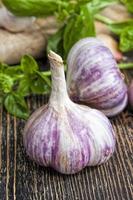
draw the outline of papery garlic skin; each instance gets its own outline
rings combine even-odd
[[[1,7],[0,8],[0,27],[2,27],[8,30],[8,31],[15,32],[20,32],[25,31],[31,27],[31,24],[32,26],[35,20],[35,17],[19,17],[15,16],[3,6]]]
[[[39,108],[36,112],[32,114],[26,125],[23,136],[25,149],[30,158],[38,163],[43,166],[49,166],[64,174],[72,174],[78,172],[82,169],[87,166],[91,166],[98,165],[108,160],[113,153],[115,148],[115,138],[113,129],[108,119],[100,111],[90,108],[86,106],[75,104],[68,98],[63,67],[63,63],[52,51],[49,55],[51,65],[52,77],[52,91],[50,99],[48,104]]]
[[[124,109],[127,104],[127,88],[125,84],[121,73],[117,66],[117,64],[112,54],[108,48],[104,46],[104,45],[99,39],[93,38],[86,38],[82,39],[73,46],[69,53],[67,61],[68,66],[67,77],[67,84],[68,92],[72,99],[78,102],[78,101],[91,106],[92,107],[101,110],[105,115],[109,116],[113,116],[119,113]]]

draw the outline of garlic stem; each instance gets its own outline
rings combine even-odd
[[[64,67],[63,61],[61,57],[53,52],[54,51],[50,51],[48,55],[48,56],[50,63],[51,67],[52,83],[52,90],[50,98],[50,104],[56,108],[57,108],[57,101],[59,106],[64,106],[64,102],[69,101],[69,97],[68,97],[66,84],[65,80]]]

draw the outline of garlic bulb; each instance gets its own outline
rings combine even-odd
[[[110,123],[108,119],[104,115],[104,114],[97,110],[89,108],[89,107],[73,103],[68,97],[64,73],[63,62],[60,56],[51,51],[48,56],[50,61],[52,76],[52,90],[50,98],[48,104],[43,106],[36,111],[32,115],[25,126],[23,138],[26,151],[30,158],[38,163],[43,166],[49,166],[53,168],[62,173],[68,174],[75,173],[79,171],[83,168],[87,166],[91,166],[98,165],[108,160],[114,151],[115,145],[115,139],[114,132]]]
[[[18,32],[25,31],[26,29],[30,29],[29,28],[33,23],[35,21],[35,17],[19,17],[15,16],[10,12],[3,6],[1,7],[0,8],[0,27],[2,27],[12,32]]]
[[[125,84],[121,73],[117,66],[117,64],[110,51],[107,47],[105,47],[101,41],[95,38],[85,38],[77,42],[72,48],[69,53],[67,61],[68,65],[67,80],[67,85],[69,94],[73,100],[78,101],[100,110],[107,116],[113,116],[121,112],[125,107],[127,103],[127,88]]]

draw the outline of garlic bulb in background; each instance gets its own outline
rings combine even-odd
[[[32,114],[26,125],[23,136],[25,149],[30,158],[38,163],[43,166],[49,166],[53,168],[62,173],[69,174],[75,173],[79,171],[83,168],[87,166],[91,166],[98,165],[104,162],[110,158],[114,151],[115,145],[115,138],[113,129],[108,119],[100,111],[90,108],[86,106],[76,104],[71,101],[68,96],[67,91],[65,79],[63,62],[60,56],[51,51],[48,56],[50,61],[52,76],[52,90],[50,98],[48,104],[41,107],[36,112]]]
[[[124,59],[123,55],[119,48],[118,42],[114,37],[114,36],[109,28],[107,24],[104,23],[99,21],[95,21],[96,36],[101,39],[104,43],[104,45],[108,47],[111,51],[114,57],[117,61]],[[108,19],[117,23],[130,20],[132,19],[132,16],[128,11],[125,6],[118,2],[114,2],[113,4],[109,5],[100,11],[99,15],[106,17]]]
[[[18,32],[25,31],[25,30],[30,28],[30,27],[33,23],[35,21],[35,17],[19,17],[15,16],[10,12],[3,6],[1,7],[0,8],[0,27],[2,27],[8,30],[9,31],[14,32]]]
[[[126,21],[132,18],[132,14],[129,12],[128,11],[125,5],[122,4],[118,2],[117,2],[114,4],[110,5],[106,7],[102,10],[101,10],[100,14],[116,22],[121,22]]]
[[[104,44],[99,40],[95,38],[85,38],[77,42],[72,48],[69,53],[67,61],[68,66],[67,77],[67,84],[68,92],[71,98],[77,102],[81,102],[90,106],[97,109],[101,110],[105,115],[109,116],[113,116],[119,113],[124,109],[127,104],[127,88],[125,84],[121,73],[117,66],[117,64],[112,54],[108,48],[104,46]]]
[[[123,59],[123,56],[121,51],[119,50],[118,43],[113,37],[112,34],[107,25],[99,21],[95,21],[96,37],[100,39],[104,44],[104,45],[110,49],[113,55],[117,62],[118,61],[119,61]]]
[[[11,65],[19,63],[23,55],[28,54],[34,57],[35,58],[42,58],[44,54],[44,52],[46,48],[48,39],[51,35],[57,31],[57,25],[55,22],[55,18],[51,17],[48,17],[44,19],[37,18],[34,23],[32,23],[30,27],[22,32],[13,33],[3,29],[0,29],[0,61]],[[1,21],[1,17],[0,19]]]

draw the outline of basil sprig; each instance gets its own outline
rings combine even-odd
[[[48,71],[44,72],[40,71],[38,64],[36,62],[31,56],[25,55],[21,60],[21,64],[17,66],[9,66],[1,63],[0,66],[0,102],[1,106],[4,106],[9,113],[17,117],[25,119],[29,116],[29,112],[28,107],[26,101],[24,97],[28,96],[32,94],[47,94],[49,93],[51,88],[50,71]]]

